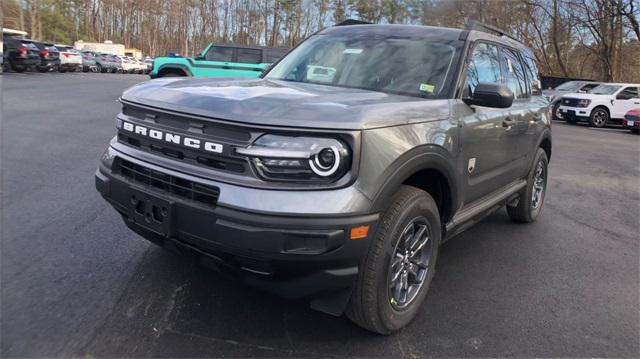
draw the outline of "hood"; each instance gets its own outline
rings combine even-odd
[[[611,95],[598,95],[586,93],[568,93],[570,94],[563,95],[562,98],[584,99],[588,99],[592,100],[598,98],[604,98],[606,99],[611,98]]]
[[[139,84],[126,90],[122,96],[123,101],[206,117],[258,125],[334,129],[364,129],[441,119],[449,116],[449,100],[430,100],[406,96],[392,95],[380,92],[283,81],[261,79],[205,78],[178,79],[174,78],[162,78]]]

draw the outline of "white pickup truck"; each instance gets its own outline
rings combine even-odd
[[[570,123],[575,123],[581,121],[587,121],[592,127],[603,127],[610,123],[615,123],[622,124],[625,114],[632,109],[640,107],[640,84],[620,83],[607,83],[597,87],[585,94],[574,93],[563,96],[560,102],[559,112],[566,121]]]

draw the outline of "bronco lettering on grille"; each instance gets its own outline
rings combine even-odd
[[[200,149],[209,152],[218,153],[222,153],[224,145],[189,137],[153,129],[123,121],[121,127],[125,131],[126,131],[155,139],[196,149]]]

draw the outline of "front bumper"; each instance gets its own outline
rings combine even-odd
[[[560,106],[558,110],[559,113],[562,117],[564,119],[579,121],[584,121],[588,120],[591,111],[587,108],[576,107]]]
[[[358,264],[368,249],[369,239],[375,232],[379,214],[341,215],[306,214],[299,216],[252,211],[229,207],[222,204],[208,206],[135,181],[119,172],[116,164],[120,157],[153,168],[158,168],[151,164],[108,149],[114,161],[102,161],[95,175],[96,189],[122,216],[128,227],[150,241],[178,252],[195,254],[199,260],[225,273],[229,273],[242,282],[277,294],[287,298],[300,298],[320,296],[351,287],[358,273]],[[369,236],[361,239],[350,239],[350,230],[361,226],[369,226]],[[283,192],[280,206],[289,206],[293,212],[296,200],[287,201],[287,192]],[[158,208],[167,214],[160,222],[155,220],[153,209]],[[220,186],[221,195],[227,188],[215,182],[199,178],[200,183]],[[259,202],[269,197],[256,196],[255,201]],[[193,178],[185,174],[183,178]]]

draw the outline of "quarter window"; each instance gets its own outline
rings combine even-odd
[[[494,45],[484,43],[480,43],[475,46],[467,70],[467,95],[471,95],[479,83],[501,83],[501,73],[497,47]]]
[[[230,47],[219,47],[215,46],[211,47],[205,56],[205,59],[209,61],[232,62],[233,58],[234,49]]]
[[[520,60],[516,54],[511,49],[503,49],[502,54],[502,62],[505,84],[514,94],[514,99],[519,99],[528,97],[528,93],[526,87],[526,83],[524,69]]]

